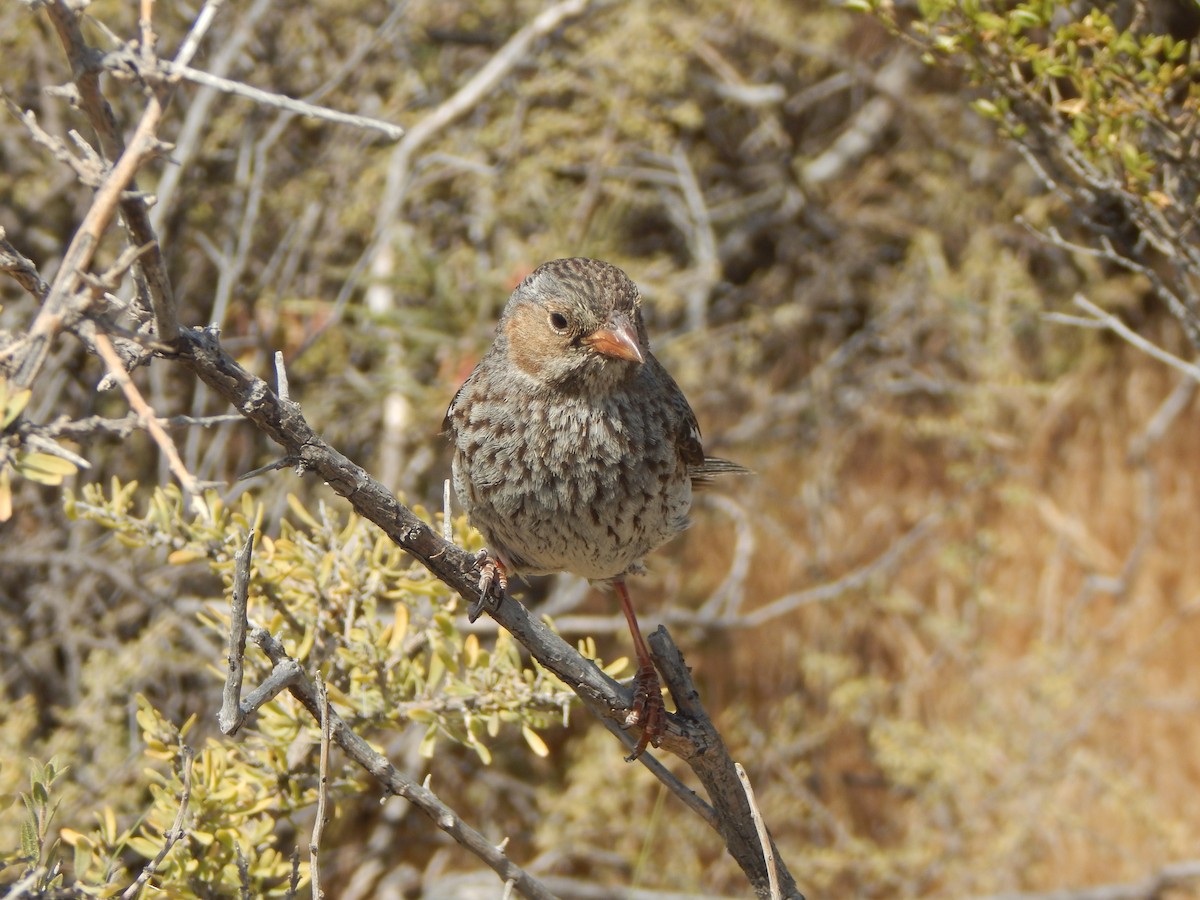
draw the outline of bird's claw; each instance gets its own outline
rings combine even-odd
[[[659,747],[665,733],[666,717],[666,710],[661,691],[661,681],[652,665],[642,665],[634,680],[633,704],[625,721],[625,727],[641,726],[641,734],[633,752],[624,759],[630,763],[637,759],[648,746]]]
[[[477,553],[476,562],[480,572],[478,584],[479,596],[470,606],[467,611],[469,621],[473,623],[481,616],[485,609],[496,610],[507,593],[508,583],[507,571],[503,563],[498,557],[494,557],[484,548]]]

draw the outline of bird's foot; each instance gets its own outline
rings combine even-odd
[[[636,760],[648,746],[658,747],[665,733],[666,717],[666,710],[661,691],[661,683],[657,673],[651,664],[642,664],[634,680],[634,691],[632,707],[625,721],[625,727],[641,726],[641,735],[632,753],[625,758],[628,763]]]
[[[469,622],[475,622],[486,609],[495,610],[506,596],[508,585],[507,571],[503,562],[498,556],[493,556],[484,548],[477,553],[476,562],[480,572],[478,587],[480,594],[477,600],[472,603],[467,611]]]

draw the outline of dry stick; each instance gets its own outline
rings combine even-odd
[[[176,137],[172,158],[174,165],[165,168],[156,186],[157,202],[150,212],[151,225],[158,231],[172,209],[175,193],[185,172],[189,172],[192,159],[199,151],[201,130],[211,127],[213,116],[212,109],[219,95],[215,90],[200,90],[191,99]],[[271,7],[273,0],[255,0],[248,7],[238,10],[242,17],[232,33],[224,36],[220,46],[206,58],[206,64],[217,74],[228,72],[242,55],[246,45],[253,39],[255,27]],[[202,18],[220,4],[213,2],[207,4],[175,57],[175,64],[189,65],[198,45],[198,40],[193,39]]]
[[[392,123],[371,117],[342,112],[260,89],[183,65],[164,61],[160,66],[167,74],[226,93],[247,97],[260,105],[283,110],[307,117],[379,132],[393,140],[401,139],[406,132],[403,128]],[[115,67],[124,67],[120,54],[110,54]]]
[[[689,331],[700,331],[707,325],[708,305],[714,287],[720,282],[722,271],[710,213],[698,180],[682,143],[677,143],[672,151],[671,160],[678,177],[679,190],[685,201],[687,212],[681,219],[680,225],[692,256],[696,275],[686,289],[686,304]]]
[[[748,874],[758,895],[765,898],[803,898],[786,867],[782,864],[778,851],[764,825],[756,819],[757,813],[719,733],[704,709],[690,671],[682,655],[661,625],[648,639],[654,660],[674,700],[678,712],[704,728],[705,752],[688,761],[712,800],[717,818],[717,827],[730,852]]]
[[[659,613],[659,621],[664,625],[692,630],[732,630],[756,628],[806,605],[833,602],[881,577],[900,563],[940,522],[944,513],[936,509],[920,520],[876,557],[863,565],[831,581],[784,595],[748,613],[713,611],[707,601],[699,610],[667,609]],[[555,627],[560,634],[588,634],[593,635],[623,633],[629,629],[623,615],[599,615],[573,614],[554,617]],[[464,623],[462,627],[477,634],[493,633],[498,627],[496,622],[482,619],[474,623]]]
[[[190,330],[180,333],[176,346],[179,361],[283,448],[291,463],[316,474],[338,494],[348,500],[357,513],[378,526],[401,547],[414,555],[436,576],[470,603],[479,598],[476,557],[447,541],[361,468],[329,445],[311,428],[295,403],[281,401],[263,380],[250,374],[222,349],[213,332]],[[682,715],[669,715],[661,747],[685,760],[697,773],[709,793],[727,846],[758,892],[765,896],[770,884],[744,794],[728,762],[729,778],[714,776],[717,756],[729,760],[717,733],[698,703],[684,707],[676,694],[676,703]],[[603,720],[623,723],[631,706],[631,692],[611,679],[519,603],[511,600],[502,603],[490,614],[544,666],[575,691],[592,714]],[[781,862],[780,877],[786,897],[800,896]]]
[[[12,100],[5,97],[5,103],[12,115],[23,124],[34,142],[48,151],[52,157],[72,170],[78,182],[86,187],[97,188],[103,183],[105,168],[103,161],[91,151],[85,159],[72,152],[62,140],[50,134],[40,127],[35,114],[31,111],[22,111]],[[70,134],[78,140],[77,134],[73,130]]]
[[[939,509],[927,514],[892,544],[881,555],[864,566],[830,582],[788,594],[750,612],[722,622],[728,627],[750,628],[762,625],[776,617],[813,603],[827,602],[866,585],[883,572],[888,571],[900,562],[904,556],[941,522],[943,514]]]
[[[29,293],[40,302],[50,287],[42,280],[34,263],[18,251],[7,239],[5,230],[0,227],[0,270],[10,275]]]
[[[132,900],[136,898],[175,844],[184,835],[183,824],[190,800],[193,761],[194,752],[188,745],[181,745],[181,754],[183,765],[183,790],[177,815],[171,828],[164,834],[164,844],[157,855],[143,868],[138,877],[121,896],[123,900]]]
[[[94,340],[95,347],[108,369],[110,375],[119,385],[131,407],[138,416],[140,422],[162,451],[170,469],[182,486],[195,513],[206,521],[211,520],[211,514],[203,500],[199,484],[183,463],[172,439],[162,426],[155,412],[145,400],[125,369],[120,358],[107,335],[97,331]]]
[[[240,709],[241,695],[244,673],[244,656],[247,628],[247,614],[250,574],[250,565],[255,539],[255,531],[251,529],[242,547],[235,556],[235,563],[231,602],[231,618],[227,657],[228,673],[222,696],[222,705],[218,715],[218,724],[222,734],[231,735],[237,731],[244,719]]]
[[[149,292],[158,338],[169,341],[175,337],[179,327],[173,294],[155,232],[150,224],[146,198],[137,192],[134,177],[136,170],[155,146],[153,136],[166,106],[167,94],[152,93],[128,147],[124,144],[112,110],[100,90],[99,68],[94,65],[95,51],[84,40],[76,11],[68,0],[54,0],[44,6],[67,53],[80,95],[80,105],[96,132],[105,156],[116,161],[108,181],[120,180],[117,195],[123,219],[134,246],[153,245],[149,252],[138,260]],[[102,227],[97,229],[83,259],[64,258],[55,286],[66,277],[71,283],[89,262]],[[104,227],[110,221],[112,212],[110,207],[103,219]],[[63,284],[66,295],[73,294],[72,284]],[[99,194],[93,208],[100,202]],[[128,187],[129,193],[121,194]]]
[[[84,271],[91,262],[95,249],[113,217],[120,202],[122,193],[130,185],[137,170],[146,157],[147,150],[161,115],[161,107],[152,102],[143,115],[127,150],[108,173],[84,219],[73,237],[45,301],[28,332],[30,343],[28,352],[18,367],[14,380],[21,388],[30,386],[43,366],[53,339],[78,311],[75,306],[78,302],[77,293]]]
[[[554,895],[540,882],[507,857],[503,851],[466,823],[428,788],[408,779],[395,769],[384,755],[376,751],[362,738],[350,729],[343,719],[331,709],[328,714],[330,736],[351,759],[367,771],[391,793],[406,799],[428,816],[437,826],[494,870],[501,879],[512,882],[518,891],[532,900],[554,900]],[[321,709],[315,688],[302,670],[288,689],[316,720],[321,718]],[[278,667],[291,660],[280,643],[264,629],[254,628],[250,637]]]
[[[315,676],[315,686],[320,712],[321,739],[319,768],[318,795],[316,815],[309,847],[311,886],[313,900],[322,900],[324,893],[320,886],[319,849],[326,819],[326,805],[327,801],[330,739],[330,705],[325,683],[318,672]]]
[[[72,420],[64,415],[45,425],[29,425],[30,436],[38,435],[50,439],[62,437],[81,442],[99,435],[112,435],[126,437],[134,431],[145,427],[140,418],[133,412],[119,418],[112,418],[96,415]],[[155,419],[162,427],[177,428],[197,426],[206,427],[243,420],[238,414],[220,414],[211,416],[193,416],[181,415]]]
[[[749,777],[744,767],[739,763],[735,763],[735,771],[744,790],[763,853],[769,877],[770,893],[771,900],[779,900],[782,896],[779,889],[778,874],[775,857],[769,834],[757,803]]]
[[[1122,321],[1091,302],[1082,294],[1077,293],[1073,298],[1073,302],[1092,316],[1096,322],[1101,324],[1141,351],[1181,372],[1196,381],[1200,381],[1200,366],[1181,359],[1157,346],[1132,330]]]

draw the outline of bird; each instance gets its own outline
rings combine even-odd
[[[452,485],[458,502],[488,547],[479,555],[481,600],[469,610],[474,621],[491,595],[506,596],[509,575],[536,576],[566,571],[615,590],[631,633],[638,666],[626,727],[642,727],[630,762],[651,745],[659,747],[667,722],[660,681],[639,627],[625,578],[644,571],[643,558],[687,528],[694,491],[718,475],[749,472],[737,463],[704,455],[697,419],[679,386],[650,351],[637,285],[619,268],[601,260],[578,257],[545,262],[520,282],[504,306],[492,344],[451,400],[442,426],[452,443]]]

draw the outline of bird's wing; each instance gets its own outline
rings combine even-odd
[[[734,462],[714,457],[705,456],[700,429],[694,413],[680,387],[652,355],[649,361],[655,368],[657,377],[664,388],[673,412],[671,420],[675,425],[674,439],[680,458],[686,466],[694,487],[702,487],[710,483],[713,476],[728,474],[751,474],[750,470]]]
[[[476,368],[456,392],[448,407],[442,423],[442,434],[453,436],[454,432],[454,424],[453,420],[456,407],[468,389],[472,382],[478,369]]]

